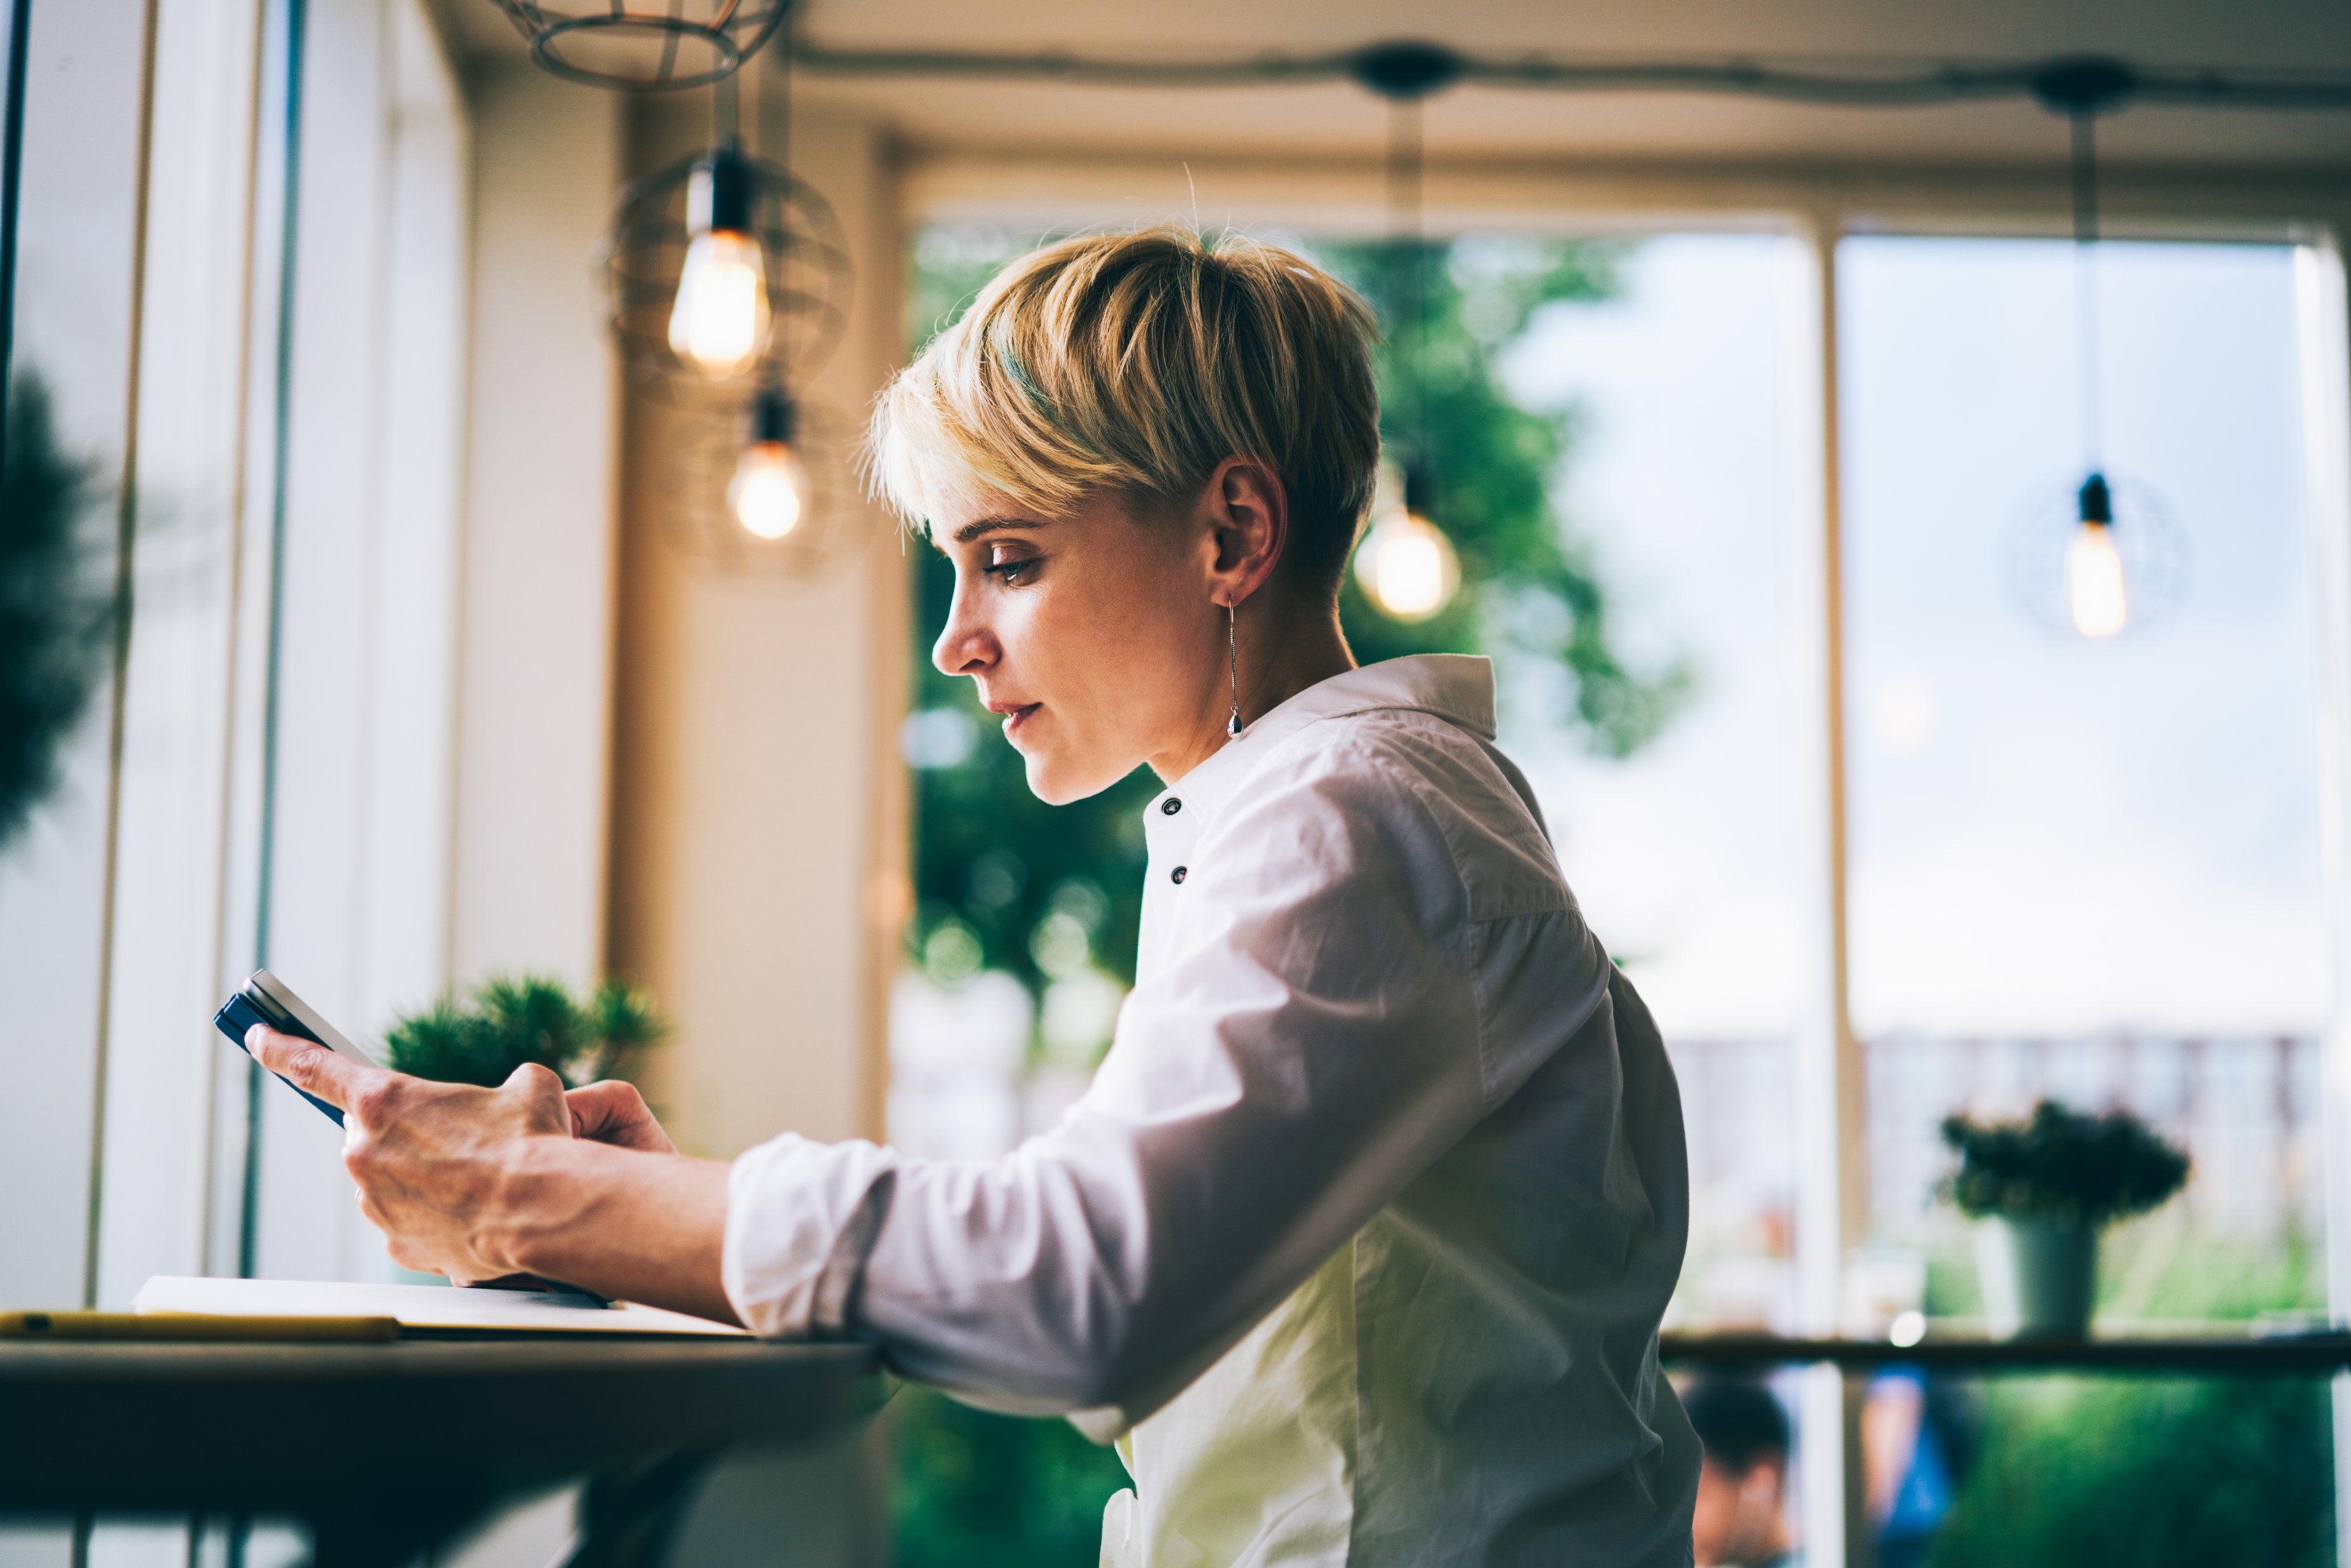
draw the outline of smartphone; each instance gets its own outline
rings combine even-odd
[[[377,1066],[373,1060],[325,1020],[266,969],[256,970],[214,1015],[216,1027],[244,1050],[246,1034],[254,1024],[265,1024],[281,1033],[314,1041],[339,1054],[367,1066]],[[340,1126],[345,1122],[341,1110],[287,1083]]]
[[[283,1033],[308,1040],[370,1068],[379,1064],[305,1003],[289,988],[266,969],[259,969],[215,1012],[215,1026],[244,1050],[246,1032],[256,1022]],[[476,1281],[481,1286],[517,1290],[541,1289],[585,1299],[600,1307],[610,1307],[610,1299],[567,1282],[528,1276],[517,1276],[506,1281]],[[340,1127],[345,1123],[342,1110],[287,1082]]]

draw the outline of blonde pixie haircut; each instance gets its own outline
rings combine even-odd
[[[1299,584],[1333,595],[1369,503],[1379,454],[1378,414],[1371,358],[1375,319],[1362,298],[1313,263],[1275,246],[1229,235],[1213,242],[1184,227],[1167,225],[1063,240],[1009,264],[880,396],[868,437],[868,465],[883,496],[912,526],[925,526],[937,487],[960,479],[1040,509],[1061,509],[1105,491],[1144,504],[1188,502],[1227,457],[1260,460],[1283,482],[1290,530],[1283,567]]]

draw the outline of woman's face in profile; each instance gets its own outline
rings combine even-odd
[[[1001,717],[1006,737],[1025,759],[1029,786],[1042,800],[1058,805],[1095,794],[1145,763],[1190,757],[1206,725],[1219,734],[1226,709],[1225,613],[1215,602],[1211,576],[1217,546],[1207,520],[1178,508],[1143,517],[1119,497],[1100,495],[1067,511],[1045,513],[987,491],[955,491],[935,499],[930,538],[955,565],[953,607],[932,655],[940,671],[975,678],[981,701]]]

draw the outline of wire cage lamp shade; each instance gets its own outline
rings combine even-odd
[[[662,509],[671,543],[685,559],[714,576],[804,580],[841,556],[852,542],[854,484],[843,455],[852,441],[845,422],[834,413],[769,385],[735,406],[713,404],[680,413],[672,484],[674,503]]]
[[[781,164],[729,145],[678,161],[625,190],[607,245],[604,266],[610,324],[632,382],[673,402],[716,393],[733,403],[761,386],[800,384],[834,351],[845,329],[854,275],[844,233],[829,203]],[[698,356],[683,316],[682,288],[713,234],[734,237],[745,287],[757,277],[757,321],[745,320],[745,353],[726,362]]]
[[[535,62],[559,78],[601,88],[640,90],[684,89],[715,83],[734,72],[774,35],[799,0],[578,0],[566,4],[542,4],[538,0],[495,0],[528,43]]]
[[[2102,639],[2158,627],[2173,619],[2186,606],[2193,561],[2189,538],[2158,493],[2142,481],[2108,470],[2092,474],[2081,485],[2053,486],[2024,508],[2007,542],[2003,565],[2009,595],[2025,619],[2055,636]]]

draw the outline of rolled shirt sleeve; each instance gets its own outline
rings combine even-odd
[[[1388,758],[1343,746],[1302,749],[1259,767],[1200,839],[1165,915],[1161,963],[1145,966],[1092,1086],[1058,1126],[987,1164],[907,1159],[872,1145],[778,1138],[738,1159],[731,1177],[725,1286],[744,1322],[764,1336],[852,1335],[878,1342],[901,1372],[1005,1409],[1096,1413],[1080,1424],[1102,1437],[1144,1416],[1235,1341],[1490,1109],[1535,1063],[1493,1059],[1481,1022],[1479,950],[1489,938],[1426,780]],[[1608,963],[1561,893],[1555,908],[1518,914],[1575,923],[1583,973],[1552,976],[1541,988],[1587,1015],[1606,991]],[[1581,1014],[1543,1035],[1565,1039]]]

